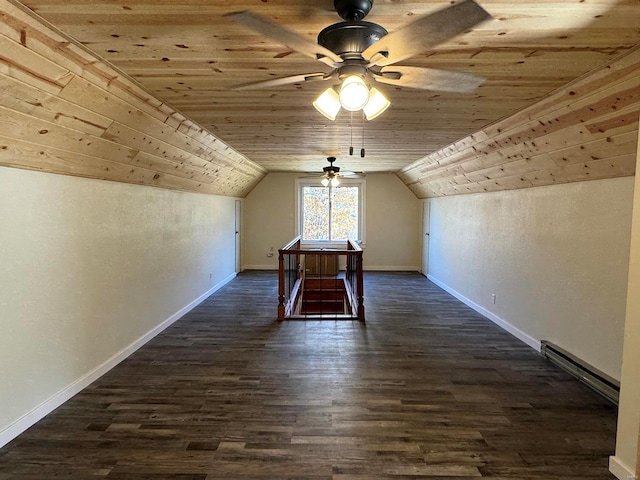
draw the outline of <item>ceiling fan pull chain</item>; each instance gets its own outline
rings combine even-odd
[[[364,113],[363,111],[362,118],[362,137],[361,150],[360,154],[361,158],[364,158],[365,156],[365,149],[364,145],[365,133],[365,118]]]
[[[352,156],[353,154],[353,112],[350,112],[350,140],[349,155]]]

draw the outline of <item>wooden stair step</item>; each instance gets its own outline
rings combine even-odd
[[[344,300],[303,300],[301,312],[304,313],[344,313]]]
[[[323,289],[340,288],[344,288],[344,280],[340,278],[341,279],[331,278],[310,278],[306,277],[304,285],[306,289]]]
[[[345,290],[334,289],[332,290],[305,290],[303,295],[304,300],[337,300],[341,301],[344,300],[345,294]]]

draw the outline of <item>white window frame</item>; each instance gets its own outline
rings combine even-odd
[[[360,238],[351,240],[359,240],[362,248],[366,245],[365,239],[366,231],[365,213],[366,185],[365,179],[350,179],[340,178],[340,186],[358,186],[358,229]],[[318,180],[310,179],[296,179],[296,204],[295,215],[296,235],[302,235],[303,208],[302,203],[303,199],[302,192],[302,187],[315,186],[325,188],[321,183],[321,179],[319,176]],[[344,241],[314,240],[307,240],[301,239],[301,243],[307,247],[316,248],[345,248],[346,245]]]

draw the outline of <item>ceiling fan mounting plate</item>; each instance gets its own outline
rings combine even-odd
[[[364,19],[372,8],[374,0],[334,0],[334,6],[340,17],[347,21],[355,21]]]
[[[360,54],[387,34],[387,30],[375,23],[362,21],[346,21],[334,24],[327,27],[320,32],[318,36],[318,43],[324,47],[339,55],[354,53]]]

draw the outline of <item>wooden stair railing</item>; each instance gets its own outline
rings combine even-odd
[[[287,318],[339,318],[365,320],[363,281],[362,250],[358,244],[349,239],[344,250],[332,249],[302,249],[300,237],[296,237],[284,247],[279,249],[278,296],[278,319],[283,320]],[[339,272],[335,268],[340,257],[346,257],[346,270]],[[309,258],[309,268],[305,268],[305,260]]]

